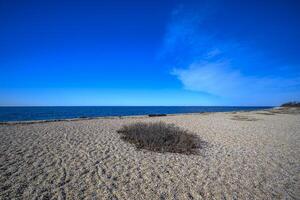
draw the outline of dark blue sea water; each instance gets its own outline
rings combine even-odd
[[[66,107],[61,106],[57,107],[0,107],[0,122],[11,121],[17,121],[40,120],[69,119],[72,118],[95,117],[110,116],[124,116],[137,115],[160,114],[192,113],[207,112],[215,112],[238,111],[246,111],[264,109],[272,107],[241,107],[201,106],[81,106],[76,106]]]

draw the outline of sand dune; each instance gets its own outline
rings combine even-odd
[[[300,195],[300,116],[299,112],[294,110],[289,111],[271,110],[263,111],[199,114],[175,115],[164,117],[131,117],[100,119],[23,124],[1,124],[0,129],[0,199],[147,199],[299,199]],[[167,153],[156,153],[144,150],[138,151],[131,145],[121,140],[116,132],[122,125],[138,121],[146,122],[161,121],[174,124],[200,135],[209,145],[198,155],[187,155]]]

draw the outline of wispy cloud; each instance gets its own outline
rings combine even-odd
[[[227,104],[232,104],[245,105],[249,104],[254,105],[274,105],[291,100],[300,100],[300,76],[296,74],[289,76],[285,74],[276,73],[272,73],[267,68],[272,67],[266,59],[273,59],[264,57],[263,51],[253,48],[251,45],[241,41],[235,41],[231,39],[225,38],[220,39],[216,34],[206,30],[202,25],[205,21],[215,10],[206,10],[204,14],[181,8],[174,11],[167,30],[162,51],[162,54],[165,59],[169,59],[170,63],[173,67],[171,74],[177,77],[181,82],[186,90],[197,91],[219,96],[223,100],[225,99]],[[283,66],[273,66],[275,71]]]
[[[300,94],[299,87],[300,89],[300,78],[265,77],[255,76],[248,76],[241,74],[241,72],[233,70],[228,62],[200,62],[191,64],[188,68],[184,69],[180,68],[175,68],[172,72],[182,83],[187,90],[206,92],[221,97],[228,104],[249,105],[276,105],[289,100],[299,100]]]

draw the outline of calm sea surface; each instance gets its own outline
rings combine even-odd
[[[69,119],[70,118],[96,117],[109,116],[122,116],[137,115],[160,114],[192,113],[207,112],[215,112],[238,111],[246,111],[264,109],[272,107],[225,107],[217,106],[219,107],[211,106],[82,106],[78,106],[64,107],[61,106],[57,107],[0,107],[0,122],[11,121],[17,121],[40,120]]]

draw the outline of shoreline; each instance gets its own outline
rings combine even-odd
[[[83,121],[87,120],[106,119],[111,119],[140,118],[146,118],[151,117],[147,114],[145,115],[134,115],[114,116],[109,116],[89,117],[83,117],[73,118],[55,119],[37,120],[33,120],[13,121],[0,121],[0,126],[3,125],[19,125],[34,124],[43,123],[60,122],[64,122]],[[272,108],[252,110],[248,110],[228,111],[224,111],[204,112],[200,112],[184,113],[164,114],[166,116],[152,116],[151,118],[165,117],[168,116],[187,115],[196,115],[205,114],[222,113],[226,113],[245,112],[266,111],[276,109],[286,109],[282,107],[272,107]]]

